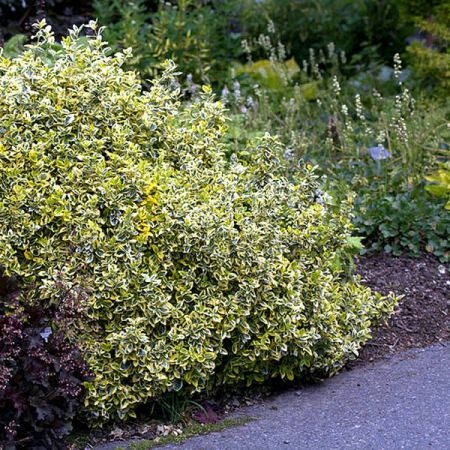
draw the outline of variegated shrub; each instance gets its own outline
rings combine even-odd
[[[221,104],[214,101],[207,87],[200,101],[182,106],[172,67],[144,93],[135,74],[121,69],[126,54],[108,56],[104,42],[92,23],[92,37],[81,40],[75,28],[59,47],[53,44],[51,30],[43,23],[39,24],[35,42],[16,60],[0,56],[0,259],[7,274],[16,274],[31,290],[25,301],[35,298],[57,303],[65,289],[84,291],[87,315],[74,332],[97,378],[88,387],[87,407],[90,415],[99,422],[115,417],[131,417],[136,407],[171,390],[199,391],[216,385],[259,382],[274,376],[291,378],[317,372],[334,374],[368,337],[371,324],[393,308],[395,298],[383,298],[360,285],[356,279],[344,277],[336,258],[344,251],[350,232],[350,204],[342,204],[338,210],[316,195],[318,186],[312,168],[299,166],[297,180],[287,180],[276,158],[278,143],[269,136],[243,150],[240,155],[226,158],[221,138],[226,120]]]

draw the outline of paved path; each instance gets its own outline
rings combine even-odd
[[[280,395],[262,404],[242,409],[236,414],[256,418],[252,423],[211,434],[192,438],[183,444],[158,447],[163,450],[330,450],[336,449],[367,450],[387,450],[410,449],[450,450],[450,343],[419,350],[408,351],[389,360],[363,366],[350,371],[346,371],[318,385]]]

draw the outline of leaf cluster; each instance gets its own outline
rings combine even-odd
[[[190,74],[195,80],[203,82],[216,82],[226,77],[230,62],[239,52],[238,34],[233,32],[233,25],[239,9],[237,1],[225,2],[220,1],[200,2],[189,0],[178,0],[170,2],[155,2],[156,6],[151,2],[140,0],[125,2],[114,0],[95,0],[93,4],[94,14],[102,25],[106,25],[105,38],[116,51],[130,46],[133,50],[133,57],[127,61],[128,67],[139,72],[141,79],[145,80],[160,75],[164,70],[164,61],[171,58],[185,75]]]
[[[415,256],[419,256],[421,252],[426,251],[435,255],[443,262],[448,262],[450,257],[450,245],[448,237],[450,233],[450,221],[448,213],[444,208],[445,202],[433,200],[424,190],[424,186],[418,186],[414,189],[406,191],[386,192],[381,191],[375,192],[371,189],[371,194],[359,198],[355,205],[355,225],[364,237],[367,250],[385,251],[397,255],[405,253]]]

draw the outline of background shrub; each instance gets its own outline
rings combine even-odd
[[[249,384],[277,376],[289,378],[318,372],[331,374],[338,370],[369,336],[369,327],[393,308],[394,297],[383,298],[360,285],[353,275],[346,273],[343,256],[350,248],[350,200],[343,200],[338,209],[320,192],[316,176],[309,165],[299,165],[289,180],[277,154],[282,151],[277,141],[268,136],[225,157],[223,107],[205,86],[197,100],[182,106],[179,87],[171,66],[143,93],[135,74],[122,69],[126,54],[109,55],[99,33],[80,42],[77,28],[54,49],[51,30],[42,21],[33,44],[15,60],[0,57],[0,87],[5,94],[0,101],[0,258],[8,276],[15,274],[25,284],[33,287],[22,302],[56,304],[63,291],[78,289],[86,294],[86,318],[72,325],[96,379],[88,387],[87,405],[90,416],[99,421],[133,416],[135,407],[172,391],[198,392],[222,384]]]
[[[135,56],[127,61],[128,67],[138,71],[143,80],[160,75],[164,69],[164,60],[169,59],[174,60],[182,72],[197,81],[216,83],[227,78],[230,64],[241,52],[239,34],[237,33],[239,12],[242,8],[237,0],[227,1],[215,0],[204,2],[189,0],[175,0],[171,2],[156,2],[156,8],[154,3],[141,0],[122,2],[111,0],[95,0],[93,4],[93,16],[98,18],[100,24],[106,25],[105,38],[115,50],[131,47]]]
[[[426,177],[426,180],[430,183],[424,188],[429,192],[436,197],[447,201],[445,205],[445,209],[450,210],[450,161],[445,161],[447,162],[441,164],[439,168],[433,173]]]
[[[243,34],[246,39],[256,38],[261,34],[266,34],[267,22],[271,19],[279,33],[280,40],[285,44],[289,55],[294,57],[298,63],[307,58],[310,47],[316,51],[325,48],[328,43],[333,42],[339,51],[345,51],[347,55],[354,57],[352,63],[360,68],[365,65],[372,64],[379,61],[388,61],[392,59],[393,55],[404,47],[404,40],[407,34],[399,22],[399,13],[395,2],[390,1],[312,0],[266,0],[259,2],[248,0],[242,14],[242,24]]]
[[[414,18],[417,29],[415,33],[410,39],[410,44],[407,48],[408,56],[408,61],[416,76],[416,81],[419,87],[429,93],[435,92],[442,95],[442,99],[448,99],[448,93],[450,89],[450,33],[448,24],[450,23],[450,4],[447,2],[437,2],[432,9],[428,3],[426,10],[421,9],[421,14],[416,12]]]

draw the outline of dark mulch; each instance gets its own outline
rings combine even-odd
[[[410,348],[418,348],[445,341],[450,339],[450,281],[449,266],[441,263],[431,255],[424,255],[419,258],[397,257],[387,254],[381,254],[362,258],[357,261],[357,271],[361,276],[364,284],[381,293],[386,294],[391,291],[398,295],[404,295],[394,314],[385,325],[373,331],[373,339],[366,344],[362,349],[356,363],[365,363],[387,357]]]

